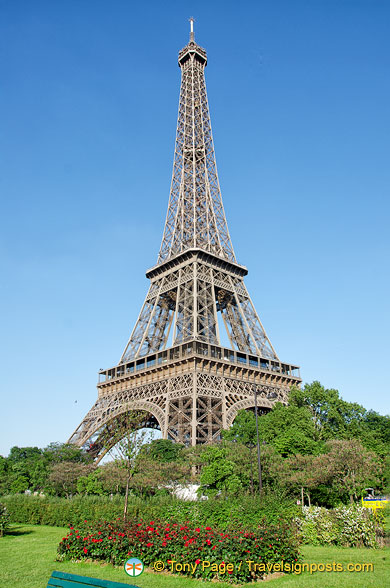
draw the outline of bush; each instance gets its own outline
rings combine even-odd
[[[123,512],[123,498],[115,496],[111,500],[107,497],[100,497],[92,496],[85,497],[77,496],[70,499],[54,497],[49,497],[18,495],[4,496],[2,500],[7,507],[12,522],[18,523],[35,524],[41,524],[55,526],[67,526],[69,523],[76,524],[83,521],[87,516],[89,520],[96,520],[104,518],[109,520],[120,516]]]
[[[264,522],[275,524],[281,521],[290,522],[298,515],[299,510],[295,504],[276,495],[265,494],[261,499],[243,496],[239,499],[227,499],[221,498],[198,502],[189,502],[173,500],[165,506],[164,510],[159,514],[159,518],[174,519],[181,523],[188,521],[196,525],[212,525],[224,530],[234,526],[241,528],[256,529],[260,523]]]
[[[7,510],[6,506],[0,503],[0,537],[3,537],[6,533],[9,527],[10,517],[10,516]]]
[[[355,505],[345,506],[329,510],[322,507],[302,507],[302,516],[297,520],[302,536],[303,542],[315,545],[323,545],[332,544],[341,546],[360,547],[377,547],[381,546],[381,539],[384,534],[382,513],[374,514],[371,510]]]
[[[234,530],[226,532],[203,526],[197,527],[159,521],[141,522],[131,520],[124,523],[118,520],[112,523],[81,524],[76,528],[72,525],[67,535],[63,538],[58,547],[58,559],[82,560],[86,558],[107,561],[121,566],[130,557],[139,557],[145,565],[151,565],[158,560],[162,561],[167,569],[172,561],[178,564],[192,564],[192,569],[183,567],[180,573],[206,579],[227,579],[237,583],[263,578],[266,572],[266,564],[283,562],[292,566],[298,561],[299,555],[296,533],[290,525],[269,525],[260,527],[255,531]],[[265,565],[263,569],[248,565],[249,561]],[[206,561],[211,564],[203,569],[202,561]],[[233,564],[229,569],[226,564]]]
[[[198,502],[189,502],[166,496],[155,496],[146,500],[133,496],[129,497],[128,518],[174,520],[182,524],[189,520],[195,526],[202,525],[216,527],[224,531],[237,523],[238,528],[256,529],[262,521],[274,524],[284,521],[288,522],[297,517],[300,511],[293,503],[278,495],[265,494],[261,499],[244,496],[233,500],[221,498]],[[17,495],[11,495],[2,498],[10,514],[12,523],[42,524],[56,526],[79,525],[86,519],[90,521],[105,520],[113,520],[123,515],[124,499],[120,496],[109,497],[99,496],[78,496],[68,499],[64,498]]]

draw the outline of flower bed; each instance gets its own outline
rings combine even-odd
[[[207,527],[196,527],[158,521],[142,522],[118,520],[112,523],[95,523],[90,525],[86,522],[77,528],[71,527],[67,535],[61,541],[58,548],[59,559],[69,559],[80,560],[85,558],[108,561],[120,566],[130,557],[138,557],[147,566],[153,567],[154,562],[161,560],[168,571],[174,565],[173,570],[198,578],[228,580],[235,582],[245,582],[261,578],[265,575],[264,568],[246,563],[250,561],[256,564],[288,563],[293,565],[299,558],[299,554],[296,535],[294,528],[285,526],[270,526],[259,528],[254,532],[244,530],[223,532]],[[205,561],[210,562],[209,566],[202,565]],[[192,564],[183,567],[175,564]]]

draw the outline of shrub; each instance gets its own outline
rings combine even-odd
[[[10,516],[7,510],[6,506],[0,503],[0,537],[3,537],[6,533],[9,527],[10,517]]]
[[[89,524],[85,521],[75,529],[73,525],[58,546],[58,559],[82,560],[86,558],[107,561],[121,566],[129,557],[138,557],[147,565],[151,565],[158,560],[162,561],[169,570],[169,562],[175,561],[179,564],[193,564],[193,569],[181,569],[180,573],[208,579],[227,579],[234,582],[246,582],[264,577],[265,571],[248,565],[249,560],[263,565],[283,562],[292,566],[299,558],[298,543],[296,534],[293,528],[287,525],[269,525],[260,527],[255,531],[236,530],[225,532],[210,527],[185,525],[160,521],[140,522],[133,520],[125,522],[118,520],[112,523],[101,523]],[[210,566],[203,568],[202,561],[210,562]],[[228,563],[233,564],[233,569],[224,568]]]
[[[364,508],[354,505],[349,506],[344,506],[329,510],[322,507],[303,507],[302,512],[302,516],[297,520],[302,536],[303,542],[315,545],[324,545],[331,544],[343,546],[358,547],[379,547],[381,544],[381,538],[384,534],[383,523],[383,515],[380,513],[375,514],[369,509]]]
[[[123,498],[115,496],[111,500],[107,497],[90,496],[86,497],[77,496],[69,499],[54,497],[49,497],[18,495],[4,496],[2,500],[7,507],[12,522],[31,524],[40,524],[56,526],[67,526],[69,523],[76,524],[83,521],[87,516],[89,520],[96,520],[104,518],[109,520],[120,516],[123,511]]]
[[[146,500],[133,496],[129,497],[128,518],[174,520],[182,524],[187,521],[196,526],[202,525],[215,527],[225,531],[236,524],[239,528],[256,529],[262,521],[274,524],[284,521],[288,522],[297,517],[300,511],[293,503],[278,495],[265,493],[262,498],[244,496],[234,500],[221,498],[198,502],[189,502],[166,496],[155,496]],[[12,522],[51,525],[56,526],[79,525],[86,519],[90,521],[103,520],[113,520],[123,515],[124,499],[120,496],[109,497],[99,496],[78,496],[68,499],[64,498],[18,495],[11,495],[2,498],[10,514]]]

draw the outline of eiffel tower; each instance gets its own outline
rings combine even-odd
[[[300,386],[299,368],[280,361],[261,323],[244,283],[248,269],[237,263],[226,222],[217,172],[204,74],[207,61],[207,52],[195,42],[192,18],[189,43],[179,52],[178,62],[181,69],[181,87],[172,180],[165,227],[157,264],[146,272],[150,286],[137,321],[118,364],[112,368],[99,371],[98,399],[68,441],[88,450],[98,462],[125,432],[129,411],[141,411],[145,416],[142,426],[160,429],[163,438],[190,445],[212,442],[219,439],[221,430],[230,427],[239,409],[251,409],[256,405],[264,411],[270,410],[276,401],[287,403],[289,390],[292,385]],[[220,332],[226,330],[225,339],[229,344],[221,344]]]

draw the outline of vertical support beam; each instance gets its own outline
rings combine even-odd
[[[165,415],[164,430],[162,433],[163,439],[168,439],[169,416],[170,408],[170,395],[171,383],[171,379],[168,379],[167,386],[166,396],[165,401]]]
[[[193,267],[193,336],[196,341],[198,338],[198,262],[194,262]]]
[[[213,307],[214,317],[216,329],[216,333],[217,345],[221,345],[220,341],[220,335],[219,328],[217,311],[216,302],[216,294],[214,280],[214,272],[212,268],[210,268],[211,287],[212,289]]]
[[[222,423],[223,429],[227,429],[227,418],[226,414],[227,412],[226,403],[226,399],[225,378],[225,366],[223,366],[222,379]]]
[[[194,371],[192,375],[193,379],[192,396],[192,424],[191,441],[191,445],[195,447],[197,440],[197,377],[196,364],[194,359]]]

